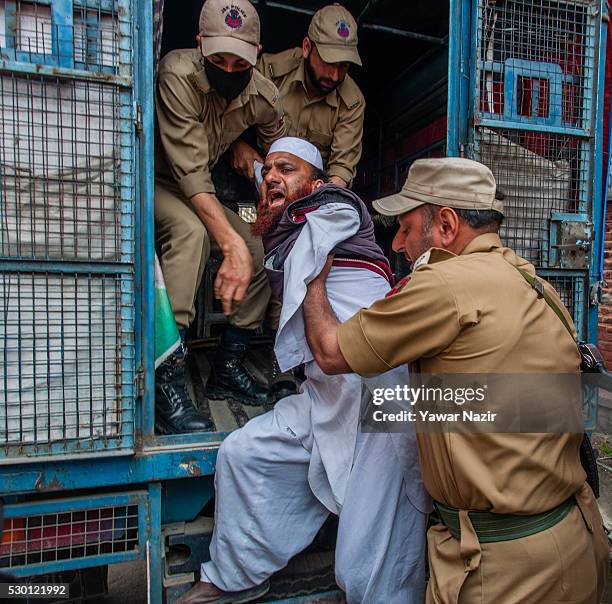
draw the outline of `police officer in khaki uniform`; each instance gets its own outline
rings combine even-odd
[[[253,331],[261,325],[271,293],[263,267],[262,241],[251,234],[249,226],[234,213],[222,207],[216,197],[210,174],[211,169],[233,141],[249,127],[254,125],[261,145],[266,150],[274,140],[285,134],[285,128],[276,86],[254,69],[259,48],[259,19],[255,8],[246,0],[206,0],[200,15],[200,49],[173,50],[160,62],[156,94],[157,125],[155,203],[156,242],[168,293],[176,321],[183,336],[195,315],[194,300],[210,252],[224,256],[214,284],[214,294],[222,301],[224,313],[229,315],[229,326],[224,333],[216,358],[213,375],[217,386],[237,393],[242,400],[259,403],[266,399],[267,390],[254,381],[241,363]],[[158,426],[165,431],[179,432],[207,429],[206,422],[197,416],[185,389],[183,375],[184,353],[180,350],[158,369],[156,377],[156,409]]]
[[[276,54],[262,54],[256,67],[278,87],[283,105],[287,127],[287,135],[306,139],[316,146],[321,153],[331,182],[341,186],[349,186],[355,175],[356,166],[361,156],[365,100],[358,86],[348,74],[350,63],[362,66],[357,47],[358,39],[357,24],[349,12],[337,3],[322,8],[312,17],[307,36],[303,40],[301,48],[290,49]],[[237,141],[232,147],[232,165],[246,176],[253,179],[253,160],[262,161],[261,157],[243,141]]]
[[[411,276],[398,291],[339,325],[330,310],[325,291],[325,271],[310,285],[304,307],[309,343],[319,365],[328,373],[356,372],[363,374],[379,373],[408,362],[412,370],[428,373],[578,374],[581,360],[574,340],[558,316],[516,268],[535,276],[535,268],[501,243],[498,233],[504,206],[496,199],[495,182],[489,168],[465,158],[421,159],[413,164],[401,193],[373,202],[379,213],[399,217],[400,226],[392,247],[416,264]],[[579,459],[580,434],[561,433],[421,433],[417,434],[424,484],[436,503],[444,523],[431,527],[428,536],[431,575],[427,596],[428,603],[540,604],[567,601],[584,604],[598,604],[603,594],[607,572],[608,548],[600,514]],[[573,329],[573,323],[554,289],[542,280],[543,287]]]

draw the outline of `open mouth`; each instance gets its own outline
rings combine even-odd
[[[275,207],[283,204],[285,200],[285,196],[283,192],[279,190],[273,190],[268,192],[268,205],[271,207]]]

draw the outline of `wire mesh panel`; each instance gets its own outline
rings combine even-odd
[[[556,1],[552,0],[475,0],[476,36],[472,142],[474,157],[490,167],[505,198],[505,220],[500,233],[503,241],[541,270],[557,270],[547,274],[559,287],[564,301],[571,310],[585,337],[588,297],[584,294],[589,265],[594,163],[594,118],[598,74],[599,0]],[[582,277],[562,276],[564,269],[583,270]]]
[[[45,569],[58,562],[71,560],[114,557],[116,560],[127,554],[126,559],[142,556],[144,533],[143,529],[146,513],[146,497],[144,493],[137,492],[110,496],[93,497],[91,501],[80,498],[8,506],[2,543],[0,543],[0,568],[11,569],[29,567],[35,570],[37,565],[44,565]]]
[[[574,274],[566,275],[561,275],[546,271],[541,271],[541,275],[553,286],[559,295],[561,300],[572,316],[575,324],[579,339],[586,339],[586,323],[587,319],[585,311],[585,306],[587,302],[588,282],[587,276]]]
[[[16,0],[6,1],[0,2],[0,47],[2,51],[2,58],[34,64],[51,65],[130,77],[133,64],[130,60],[132,41],[132,28],[130,4],[124,1],[110,0],[58,0],[35,2]]]
[[[133,448],[135,383],[135,217],[136,171],[135,167],[134,32],[131,0],[44,0],[33,2],[0,0],[0,270],[0,463],[48,455],[125,450]]]
[[[52,79],[33,76],[18,77],[14,74],[0,75],[0,256],[41,259],[133,261],[133,230],[129,218],[134,209],[123,200],[133,200],[132,163],[122,161],[122,156],[131,152],[131,138],[122,137],[121,113],[130,108],[130,95],[123,94],[118,86],[87,81]]]
[[[581,158],[581,140],[575,136],[558,134],[538,133],[518,130],[481,128],[477,131],[475,145],[478,159],[490,167],[494,173],[498,187],[505,195],[504,203],[505,219],[500,230],[501,235],[505,242],[522,256],[537,266],[549,266],[550,249],[548,245],[550,222],[552,211],[578,213],[584,211],[579,200],[580,188],[589,186],[590,165]]]
[[[593,8],[599,6],[599,2],[588,0],[565,2],[550,0],[524,0],[498,1],[480,0],[479,5],[479,79],[478,102],[480,115],[490,118],[543,126],[562,126],[588,129],[593,105],[594,55],[597,22],[594,18]]]
[[[0,276],[0,299],[2,303],[2,318],[0,324],[0,446],[8,455],[28,445],[34,445],[34,452],[72,452],[78,444],[79,449],[116,447],[133,434],[133,418],[130,413],[134,374],[122,366],[122,359],[133,357],[133,344],[127,344],[121,333],[133,331],[128,306],[131,302],[131,280],[126,276],[109,276],[65,274],[26,274],[6,272]],[[53,449],[53,443],[62,445]]]

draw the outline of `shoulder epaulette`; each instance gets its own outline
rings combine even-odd
[[[348,110],[354,109],[361,105],[365,105],[365,100],[361,91],[355,82],[350,76],[346,76],[345,80],[338,88],[338,93]]]
[[[279,97],[279,93],[277,88],[273,82],[257,71],[253,71],[253,75],[254,81],[258,92],[270,105],[275,106],[277,105]]]

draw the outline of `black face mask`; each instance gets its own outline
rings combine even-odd
[[[205,71],[210,84],[222,97],[229,101],[235,98],[245,89],[252,77],[252,67],[243,71],[228,73],[205,58],[204,63]]]

